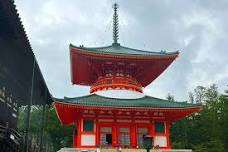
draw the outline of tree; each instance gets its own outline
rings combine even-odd
[[[205,96],[206,88],[202,86],[197,86],[194,90],[194,95],[195,93],[194,97],[195,95],[195,102],[198,103],[202,103],[204,100]]]
[[[227,152],[228,134],[228,90],[223,95],[219,94],[217,87],[214,84],[209,87],[198,86],[194,90],[194,92],[189,94],[190,103],[202,103],[203,110],[199,113],[195,113],[179,121],[172,123],[170,131],[170,135],[173,147],[178,146],[177,148],[192,148],[194,152],[224,152],[225,149]]]
[[[167,97],[166,97],[168,101],[173,102],[175,101],[174,96],[169,93],[168,93]]]
[[[54,108],[49,106],[46,111],[46,120],[44,136],[44,144],[46,144],[48,148],[47,152],[55,152],[62,148],[63,147],[72,147],[72,137],[73,127],[71,126],[61,126],[59,121],[56,115]],[[40,145],[39,140],[41,128],[41,123],[42,107],[40,106],[32,106],[30,124],[30,130],[29,128],[30,133],[31,145],[32,151],[36,151],[38,150]],[[23,133],[25,129],[25,127],[24,122],[25,124],[26,109],[25,107],[21,107],[19,112],[18,125],[17,124],[18,130],[22,133]]]
[[[194,98],[194,94],[191,92],[189,92],[189,101],[190,103],[194,103],[195,99]]]
[[[224,146],[225,152],[228,152],[228,90],[226,90],[225,89],[224,94],[222,94],[220,98],[221,102],[221,124],[223,132],[222,138]]]
[[[56,115],[55,109],[52,107],[51,106],[48,110],[47,123],[47,132],[50,136],[54,149],[52,150],[57,151],[63,147],[72,147],[72,141],[73,137],[72,136],[73,130],[73,126],[62,126],[59,121]]]

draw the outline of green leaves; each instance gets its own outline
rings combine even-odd
[[[55,152],[62,148],[63,147],[72,147],[72,142],[73,126],[61,126],[61,125],[56,115],[55,111],[53,107],[47,107],[46,105],[45,125],[44,129],[43,142],[44,146],[46,150],[51,152]],[[40,148],[40,140],[42,112],[42,107],[40,106],[33,106],[31,112],[30,127],[29,132],[30,130],[29,139],[32,141],[30,147],[36,148],[32,150],[35,151]],[[19,112],[18,125],[18,130],[22,133],[23,133],[25,129],[25,125],[26,109],[25,107],[21,107]]]
[[[57,151],[63,147],[72,147],[72,142],[73,126],[61,126],[61,125],[56,115],[55,111],[53,107],[51,107],[48,109],[47,122],[47,126],[46,133],[50,135],[51,141],[52,142],[54,151]]]
[[[196,87],[192,93],[189,93],[189,102],[194,103],[203,103],[203,110],[199,113],[195,113],[188,117],[179,121],[172,123],[170,131],[170,136],[173,148],[190,148],[194,150],[194,152],[223,152],[227,149],[228,150],[228,118],[228,92],[226,89],[224,94],[220,94],[218,91],[217,86],[214,84],[209,87],[205,87],[201,86]]]

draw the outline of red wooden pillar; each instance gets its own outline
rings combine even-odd
[[[151,120],[151,125],[149,127],[149,132],[150,136],[154,137],[153,138],[152,143],[154,145],[155,129],[155,125],[154,120]]]
[[[95,122],[95,129],[96,127],[95,132],[95,140],[97,141],[95,141],[97,148],[99,146],[100,142],[100,126],[99,125],[97,116],[96,115]]]
[[[137,143],[136,142],[136,127],[134,123],[133,122],[130,128],[130,138],[131,144],[130,142],[131,147],[135,148]]]
[[[170,133],[169,132],[170,126],[170,122],[166,121],[165,125],[166,123],[166,132],[167,144],[167,148],[170,149],[171,148],[170,141],[170,137],[169,139]]]
[[[76,147],[77,143],[78,131],[78,127],[77,129],[78,125],[76,121],[75,124],[75,126],[73,130],[73,147]]]
[[[117,127],[115,122],[112,127],[112,135],[113,137],[112,141],[113,139],[112,144],[113,142],[112,146],[115,147],[117,146],[117,142],[118,138],[117,133]]]
[[[149,128],[149,132],[150,136],[154,137],[155,135],[155,128],[154,124],[155,126],[154,120],[151,120],[151,124]]]
[[[81,122],[82,124],[82,119],[83,118],[79,117],[78,122],[78,130],[77,143],[75,146],[76,147],[80,147],[81,145],[81,132],[82,128],[81,130],[82,125]]]
[[[113,112],[114,116],[113,121],[114,119],[112,126],[112,139],[113,137],[112,142],[112,146],[115,147],[116,147],[118,142],[117,129],[116,115],[117,112]]]

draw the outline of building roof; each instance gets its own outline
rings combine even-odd
[[[180,53],[177,51],[173,52],[159,51],[148,51],[136,49],[123,46],[118,43],[113,43],[112,45],[101,47],[86,47],[82,46],[78,47],[72,44],[70,44],[70,47],[73,48],[81,49],[81,50],[93,52],[98,53],[105,53],[112,54],[127,55],[125,54],[134,55],[141,55],[145,56],[146,55],[159,56],[172,55],[176,55]]]
[[[84,111],[91,110],[99,115],[101,111],[114,111],[118,112],[125,111],[130,111],[132,115],[136,115],[138,111],[139,112],[149,112],[149,117],[161,117],[156,115],[155,116],[155,112],[165,112],[165,116],[161,116],[167,120],[174,121],[189,115],[194,112],[200,111],[203,108],[198,104],[190,104],[186,102],[173,102],[166,100],[148,96],[145,96],[141,98],[135,99],[121,99],[111,98],[100,96],[95,94],[91,94],[91,95],[79,97],[72,98],[68,98],[60,99],[54,98],[53,106],[54,106],[57,113],[59,119],[62,124],[69,124],[73,123],[77,119],[81,112],[86,112]]]
[[[20,105],[28,105],[30,101],[31,97],[31,88],[32,74],[34,69],[33,86],[33,100],[32,104],[36,105],[41,104],[51,103],[52,101],[51,95],[48,89],[34,54],[31,46],[20,18],[13,0],[0,0],[0,61],[0,67],[1,71],[0,78],[0,89],[5,88],[6,90],[6,97],[10,96]]]
[[[88,48],[83,46],[79,47],[73,46],[71,43],[70,48],[71,75],[71,80],[73,84],[83,85],[87,85],[89,86],[93,84],[97,79],[99,75],[103,75],[105,70],[111,70],[115,73],[115,67],[121,63],[125,70],[127,69],[131,72],[133,77],[144,87],[151,83],[154,80],[172,63],[179,54],[179,52],[168,53],[164,51],[160,52],[156,52],[144,51],[130,48],[115,44],[106,47]]]
[[[166,100],[148,96],[145,96],[141,98],[133,99],[123,99],[111,98],[100,96],[95,94],[91,94],[91,95],[79,97],[71,98],[65,97],[64,99],[60,99],[56,98],[52,100],[59,102],[68,103],[77,105],[96,106],[101,106],[118,108],[125,107],[125,108],[132,107],[137,107],[141,108],[145,107],[150,108],[186,108],[197,107],[201,106],[197,104],[192,104],[185,102],[173,102]]]

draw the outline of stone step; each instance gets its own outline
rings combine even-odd
[[[99,152],[95,149],[84,149],[68,148],[63,148],[60,150],[56,152]],[[192,150],[190,149],[170,149],[166,150],[150,150],[150,152],[192,152]],[[146,152],[146,150],[144,149],[122,149],[121,152]],[[116,149],[101,149],[100,152],[116,152]]]

